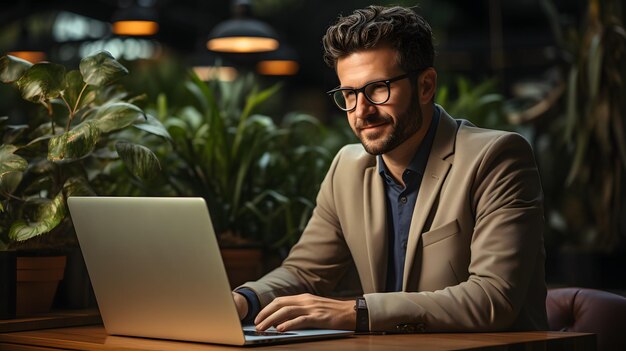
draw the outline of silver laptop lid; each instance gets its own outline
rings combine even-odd
[[[106,330],[110,334],[241,345],[245,342],[206,204],[202,198],[166,198],[70,197],[67,202],[92,283]]]

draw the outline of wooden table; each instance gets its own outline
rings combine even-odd
[[[76,310],[54,311],[32,316],[18,316],[17,318],[5,320],[0,320],[0,333],[56,328],[90,325],[101,324],[102,322],[98,309],[86,309],[84,310]]]
[[[405,351],[456,350],[575,350],[596,350],[595,334],[554,332],[504,332],[502,333],[460,333],[381,335],[360,335],[347,338],[254,347],[246,350],[269,349],[273,350],[368,351]],[[30,350],[43,351],[60,350],[84,350],[93,351],[112,350],[135,351],[191,351],[234,350],[242,348],[228,346],[115,336],[107,335],[102,325],[90,326],[74,327],[6,333],[0,333],[0,350],[25,351]]]

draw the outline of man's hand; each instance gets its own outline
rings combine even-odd
[[[254,322],[257,330],[263,331],[274,325],[278,331],[283,332],[289,330],[312,328],[354,330],[356,322],[356,312],[354,309],[355,302],[352,300],[344,301],[325,298],[309,294],[302,294],[300,295],[279,297],[275,299],[268,305],[264,309],[260,311]]]
[[[249,307],[246,299],[243,295],[236,292],[232,292],[233,297],[239,317],[240,321],[244,319],[248,312]]]

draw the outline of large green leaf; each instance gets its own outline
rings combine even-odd
[[[9,239],[16,241],[24,241],[45,233],[49,232],[60,224],[66,215],[66,208],[63,193],[59,192],[53,200],[49,200],[40,205],[35,218],[33,222],[27,222],[23,220],[19,220],[13,223],[9,232]]]
[[[192,71],[190,75],[193,81],[185,81],[185,87],[199,103],[202,110],[207,111],[211,109],[217,109],[217,104],[214,97],[212,93],[206,84],[200,79]]]
[[[63,94],[70,107],[74,112],[86,105],[90,103],[95,99],[95,95],[93,92],[93,87],[84,84],[81,73],[77,70],[72,70],[65,75],[64,89]],[[80,95],[80,101],[77,101]]]
[[[100,52],[82,59],[79,65],[80,71],[83,77],[84,82],[90,85],[98,86],[102,86],[112,82],[117,79],[128,74],[128,70],[122,65],[108,52],[104,51],[100,51]]]
[[[27,70],[32,66],[32,63],[13,56],[7,55],[0,58],[0,81],[5,83],[9,83],[17,81],[24,73]]]
[[[36,64],[31,67],[17,80],[17,84],[21,92],[24,99],[37,103],[50,100],[58,97],[63,89],[64,85],[65,70],[64,66],[51,63],[46,62]]]
[[[141,179],[149,179],[155,176],[161,169],[159,161],[155,154],[151,150],[144,146],[121,141],[116,143],[115,147],[120,157],[131,172],[131,173]]]
[[[282,83],[277,83],[270,87],[263,90],[259,92],[254,92],[250,94],[246,100],[246,104],[242,113],[241,119],[244,120],[250,115],[257,106],[264,102],[276,93],[282,87]]]
[[[65,99],[69,104],[71,108],[73,108],[82,89],[85,84],[82,79],[82,76],[78,70],[74,70],[67,72],[65,76],[63,96],[65,97]]]
[[[100,131],[95,121],[88,121],[80,124],[71,130],[60,135],[55,136],[50,139],[48,146],[48,160],[56,162],[67,162],[76,160],[86,156],[93,151],[99,139]]]
[[[2,145],[0,148],[0,193],[9,194],[15,191],[21,180],[22,176],[28,165],[28,162],[23,158],[13,153],[17,150],[17,147],[13,145]]]
[[[273,95],[280,89],[281,85],[279,82],[271,87],[257,93],[254,92],[248,96],[244,109],[240,117],[239,122],[233,143],[231,151],[231,157],[235,158],[238,153],[243,139],[246,133],[246,123],[247,119],[254,109],[260,104],[268,99]]]
[[[147,132],[164,138],[171,141],[172,139],[169,133],[165,127],[158,119],[151,115],[145,114],[146,118],[141,117],[137,120],[133,126],[139,129],[143,130]]]
[[[107,104],[99,108],[93,120],[95,121],[97,126],[101,132],[106,133],[122,129],[134,123],[139,117],[146,119],[148,119],[140,108],[131,104],[123,102],[116,102]]]

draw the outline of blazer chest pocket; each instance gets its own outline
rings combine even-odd
[[[422,234],[421,237],[423,247],[433,244],[452,236],[456,234],[461,230],[456,219],[432,230]]]

